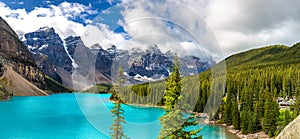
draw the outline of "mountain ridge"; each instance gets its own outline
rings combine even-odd
[[[72,70],[72,62],[67,53],[65,50],[64,43],[63,41],[55,31],[54,28],[48,27],[41,27],[40,29],[34,32],[27,33],[23,36],[25,36],[24,43],[28,47],[29,51],[33,54],[37,63],[41,68],[45,74],[56,80],[61,83],[65,82],[64,81],[64,78],[69,78],[70,75],[66,75],[64,71],[66,71],[71,74]],[[70,86],[67,82],[66,85]]]
[[[134,48],[130,50],[120,49],[113,45],[109,48],[103,49],[98,43],[90,47],[85,46],[80,36],[69,36],[64,39],[60,38],[53,28],[49,27],[44,27],[34,32],[28,33],[25,34],[24,44],[27,44],[29,50],[33,53],[38,64],[48,76],[49,76],[69,87],[73,87],[73,82],[71,77],[74,71],[74,70],[79,71],[82,75],[90,76],[88,70],[91,69],[95,69],[93,76],[95,76],[93,80],[97,83],[111,83],[113,79],[112,74],[115,71],[111,68],[116,65],[122,66],[130,79],[130,80],[139,82],[140,78],[141,77],[160,79],[160,78],[167,77],[171,69],[173,57],[174,54],[169,52],[165,53],[161,52],[157,45],[151,45],[146,50],[134,49]],[[186,56],[182,58],[182,73],[186,75],[196,74],[205,70],[216,63],[210,59],[202,60],[195,56]],[[57,47],[64,47],[63,54],[65,56],[54,56],[53,54],[49,54],[49,51],[59,51],[51,47],[52,44]],[[67,69],[63,67],[64,63],[68,65]],[[46,57],[47,58],[41,58],[40,54]],[[55,63],[53,59],[61,62]],[[141,61],[142,65],[137,66]],[[58,76],[55,75],[56,72]]]

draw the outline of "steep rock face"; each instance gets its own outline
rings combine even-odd
[[[20,74],[20,75],[40,88],[43,89],[45,84],[44,79],[44,75],[41,69],[39,69],[35,63],[34,59],[31,54],[27,49],[25,45],[19,40],[17,35],[16,34],[4,20],[0,17],[0,54],[5,62],[10,64],[15,71]]]
[[[181,71],[183,75],[191,75],[202,72],[208,69],[212,66],[216,64],[216,62],[209,58],[202,58],[202,59],[198,57],[194,56],[190,55],[192,56],[186,56],[179,58],[179,63],[183,63],[180,66]]]
[[[111,57],[112,57],[110,53],[109,53],[105,50],[100,47],[101,48],[97,47],[100,48],[96,50],[98,50],[95,63],[95,69],[101,73],[102,73],[107,76],[110,77],[111,75],[111,70],[112,62],[113,62]]]
[[[139,59],[133,62],[129,70],[128,75],[131,76],[135,76],[138,74],[142,76],[153,77],[151,76],[158,75],[168,77],[169,73],[171,70],[173,62],[170,59],[163,55],[160,55],[160,53],[148,53],[144,55]]]
[[[170,72],[171,72],[173,64],[173,61],[175,57],[175,53],[173,53],[169,51],[165,53],[161,52],[158,47],[156,45],[152,46],[151,46],[143,52],[143,51],[137,49],[133,50],[131,50],[131,57],[136,57],[129,63],[132,63],[128,71],[129,76],[140,76],[149,78],[150,77],[156,79],[165,78],[163,77],[168,77]],[[198,57],[190,55],[186,55],[188,56],[182,56],[178,57],[179,63],[179,69],[181,73],[181,75],[186,76],[190,75],[197,74],[206,70],[215,64],[216,63],[212,60],[208,58],[204,59],[205,58],[202,59]]]
[[[57,34],[53,28],[45,27],[38,29],[37,31],[25,34],[25,39],[24,43],[25,43],[32,54],[34,54],[34,57],[37,62],[38,66],[41,67],[45,74],[51,77],[60,82],[62,82],[63,77],[64,78],[71,78],[67,75],[64,74],[67,73],[71,74],[72,72],[72,62],[65,50],[63,41],[61,39],[58,34]]]
[[[111,73],[115,69],[119,68],[114,66],[122,67],[129,77],[139,80],[139,78],[157,79],[161,79],[169,76],[170,71],[171,73],[174,58],[175,54],[170,52],[170,51],[165,53],[161,52],[157,45],[150,46],[144,50],[142,50],[139,48],[134,48],[130,50],[126,50],[118,49],[115,45],[105,50],[100,45],[96,44],[88,48],[84,45],[80,37],[75,37],[71,36],[65,39],[67,49],[69,53],[81,69],[88,67],[96,68],[95,69],[96,74],[101,74],[107,78],[111,78]],[[190,56],[179,57],[180,67],[180,71],[183,76],[192,75],[204,71],[216,63],[214,61],[208,58],[206,59],[202,59],[198,57],[189,55]],[[75,59],[74,56],[74,52],[75,53]],[[86,64],[89,63],[89,65]]]
[[[72,58],[74,58],[74,54],[77,47],[85,47],[79,36],[70,36],[64,39],[65,41],[66,47],[68,52]]]
[[[2,77],[4,70],[3,64],[4,62],[4,58],[3,60],[2,56],[0,56],[0,77]]]
[[[82,56],[79,55],[85,54],[88,58],[87,58],[88,60],[87,61],[77,62],[80,63],[79,66],[83,64],[88,62],[91,65],[89,66],[93,66],[98,74],[100,73],[109,78],[111,73],[111,69],[113,54],[110,53],[102,48],[100,45],[96,44],[92,46],[91,45],[91,49],[88,48],[83,44],[81,39],[79,37],[79,41],[77,41],[76,51],[77,54],[75,60],[76,61],[80,60],[77,58]],[[68,48],[69,51],[69,46],[67,46]],[[72,51],[69,52],[72,54]],[[72,50],[71,48],[70,50]]]
[[[52,78],[61,83],[62,83],[61,77],[60,77],[56,71],[55,64],[50,60],[48,56],[40,53],[36,54],[38,53],[33,53],[33,56],[35,60],[37,65],[41,68],[45,75],[46,75]]]
[[[90,76],[86,78],[88,78],[94,82],[101,82],[110,83],[110,77],[111,60],[106,56],[107,52],[104,50],[98,45],[94,45],[92,49],[90,49],[84,45],[84,44],[79,36],[70,36],[65,39],[66,47],[67,50],[73,60],[73,65],[77,72],[84,76]],[[95,72],[90,70],[95,69]],[[93,75],[88,75],[91,74]]]

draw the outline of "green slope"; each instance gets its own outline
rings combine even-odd
[[[245,134],[263,131],[271,137],[276,136],[287,124],[284,118],[278,117],[279,111],[279,107],[276,101],[278,97],[292,99],[296,98],[296,102],[300,100],[300,42],[290,47],[279,45],[274,45],[251,50],[233,55],[225,59],[227,69],[225,94],[224,101],[219,110],[219,112],[222,116],[221,121],[228,125],[234,125],[234,128],[240,129]],[[290,107],[290,112],[289,116],[293,118],[300,114],[300,103],[296,103],[296,105]],[[209,95],[210,89],[200,89],[199,95]],[[203,112],[203,107],[200,103],[201,99],[199,99],[196,111]],[[237,107],[238,103],[240,106],[240,110],[233,113],[232,107]],[[212,76],[209,74],[201,73],[199,77]],[[237,116],[238,114],[245,116]]]
[[[50,92],[51,93],[70,93],[74,91],[74,90],[68,88],[59,83],[53,79],[47,76],[45,76],[46,90]]]
[[[233,55],[225,59],[227,68],[230,70],[239,69],[247,69],[260,68],[272,66],[288,66],[292,64],[298,64],[300,60],[300,43],[298,43],[291,47],[286,46],[282,45],[274,45],[266,47],[251,50]]]
[[[107,93],[111,90],[112,86],[111,84],[105,83],[99,83],[101,84],[97,84],[90,88],[84,91],[85,92],[94,93],[98,93],[103,94]]]

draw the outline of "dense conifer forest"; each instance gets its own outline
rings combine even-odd
[[[230,56],[225,60],[227,68],[226,83],[225,93],[222,97],[222,102],[216,114],[210,118],[218,121],[227,125],[233,125],[235,129],[239,129],[245,134],[259,131],[263,131],[271,137],[275,136],[291,121],[300,113],[300,42],[291,47],[280,45],[275,45],[251,50]],[[195,104],[194,112],[203,113],[212,88],[212,80],[211,69],[197,75],[182,77],[182,93],[189,94],[187,99],[190,104]],[[122,92],[122,99],[127,103],[154,105],[164,106],[164,94],[166,86],[165,80],[156,82],[143,84],[127,87],[126,91]],[[294,101],[295,104],[290,106],[285,110],[281,110],[277,102],[279,98],[287,99],[287,101]]]

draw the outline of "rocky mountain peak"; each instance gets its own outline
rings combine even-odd
[[[117,47],[114,45],[109,48],[107,48],[107,51],[111,53],[113,53],[117,51]]]
[[[70,36],[64,39],[64,40],[66,44],[74,44],[79,43],[77,42],[81,40],[80,36]]]
[[[53,27],[45,26],[46,27],[41,27],[36,31],[40,31],[43,32],[41,31],[51,32],[55,32],[54,28]]]
[[[75,50],[77,46],[84,47],[85,47],[82,41],[80,36],[70,36],[64,39],[65,43],[65,46],[68,53],[73,59],[74,57]]]
[[[99,44],[95,44],[91,46],[90,49],[95,50],[103,49],[102,46],[99,45]]]
[[[63,42],[59,36],[55,31],[53,28],[48,27],[44,27],[37,30],[37,31],[25,34],[25,39],[24,43],[28,45],[30,50],[30,51],[34,51],[38,50],[39,51],[44,48],[47,47],[59,47],[63,46]]]
[[[60,82],[63,77],[64,77],[66,73],[70,73],[71,75],[72,69],[72,61],[69,55],[65,49],[64,43],[60,37],[55,31],[54,28],[50,27],[43,27],[37,30],[38,31],[28,33],[24,35],[25,37],[24,42],[27,46],[30,51],[34,56],[35,60],[36,60],[39,67],[41,67],[44,72],[44,73]],[[67,41],[69,42],[74,38],[68,38]]]

